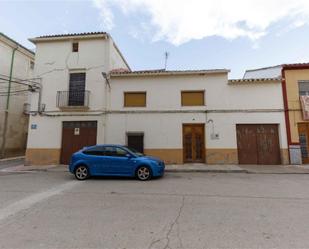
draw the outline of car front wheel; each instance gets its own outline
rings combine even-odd
[[[77,180],[84,180],[88,178],[89,176],[89,172],[87,167],[83,165],[80,165],[79,167],[78,165],[75,171],[75,176]]]
[[[151,169],[149,167],[145,166],[141,166],[137,169],[136,174],[137,179],[141,180],[142,181],[146,181],[150,179],[151,179],[152,173],[151,174]]]

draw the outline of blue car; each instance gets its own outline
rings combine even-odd
[[[153,177],[158,177],[163,176],[165,167],[164,162],[158,158],[147,156],[131,148],[119,145],[96,145],[94,146],[86,147],[73,154],[69,166],[69,171],[79,180],[84,180],[91,176],[118,176],[135,177],[142,181],[150,180]]]

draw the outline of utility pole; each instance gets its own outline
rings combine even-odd
[[[165,64],[164,68],[166,71],[167,67],[167,62],[169,55],[170,54],[166,51],[164,54],[165,58]]]
[[[5,154],[6,140],[7,129],[8,125],[9,107],[10,98],[11,90],[12,77],[13,73],[13,69],[14,63],[15,53],[18,48],[19,47],[17,47],[13,49],[12,53],[10,71],[8,85],[7,97],[4,120],[4,125],[3,129],[2,138],[1,151],[0,158],[4,158]]]

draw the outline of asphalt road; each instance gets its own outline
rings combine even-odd
[[[0,248],[146,248],[309,248],[309,175],[244,174],[240,173],[231,174],[221,173],[169,173],[163,178],[145,182],[128,179],[110,179],[98,178],[79,183],[68,173],[54,170],[48,172],[0,173]]]

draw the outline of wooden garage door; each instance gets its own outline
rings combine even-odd
[[[281,163],[280,156],[280,151],[278,131],[278,125],[274,124],[240,124],[236,126],[237,134],[238,158],[240,164],[261,164],[272,165]]]
[[[71,155],[75,152],[86,146],[94,145],[96,144],[97,130],[97,121],[81,121],[75,122],[69,122],[63,122],[62,137],[62,141],[61,158],[60,162],[63,164],[68,164],[70,160]]]

